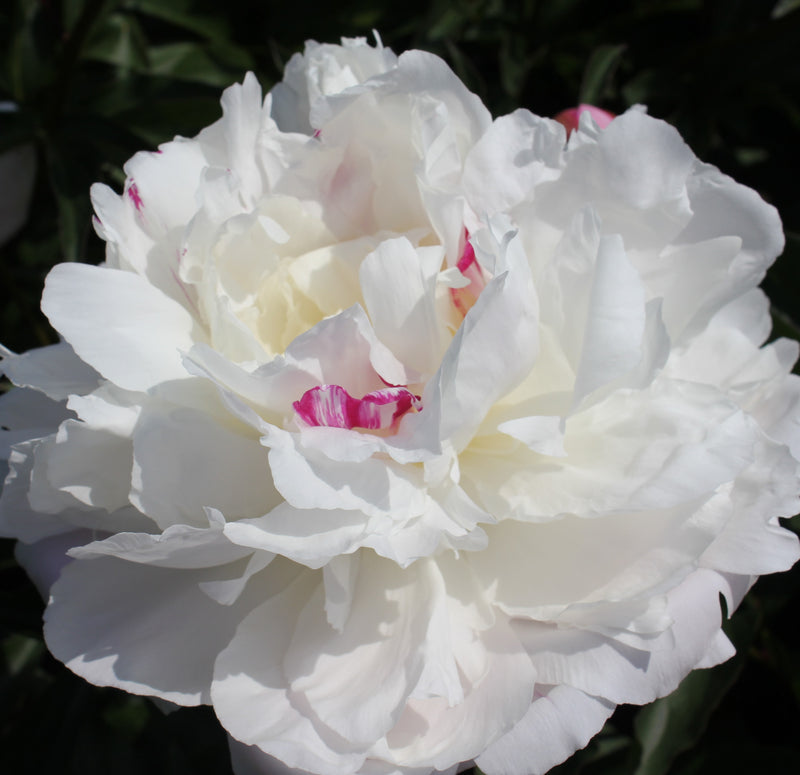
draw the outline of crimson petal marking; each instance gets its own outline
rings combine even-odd
[[[323,385],[307,390],[300,399],[292,404],[301,419],[308,425],[351,429],[355,427],[369,429],[383,429],[393,427],[402,416],[412,409],[421,410],[422,406],[420,397],[413,394],[406,387],[394,386],[367,393],[362,399],[354,398],[340,385]]]
[[[137,211],[141,212],[143,208],[143,202],[136,183],[131,179],[126,192],[133,203]]]
[[[467,231],[464,250],[457,263],[457,267],[464,277],[470,281],[468,285],[461,288],[451,288],[450,292],[454,305],[464,317],[471,308],[486,285],[486,279],[476,258],[474,249],[469,240],[469,235]]]

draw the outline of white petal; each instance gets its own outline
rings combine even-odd
[[[312,568],[324,567],[339,556],[348,554],[356,549],[367,534],[370,521],[361,511],[345,511],[333,509],[298,509],[287,503],[282,503],[266,515],[260,518],[239,520],[225,525],[225,535],[233,542],[241,546],[277,553]]]
[[[276,757],[289,766],[326,775],[347,775],[358,769],[366,756],[353,751],[347,743],[323,728],[315,726],[307,712],[301,712],[291,703],[282,663],[294,633],[298,616],[320,582],[320,573],[306,571],[242,619],[231,642],[220,654],[216,662],[211,695],[215,710],[223,725],[236,740],[252,745]]]
[[[563,445],[563,437],[562,418],[555,416],[531,416],[506,421],[498,425],[497,430],[521,441],[533,451],[544,455],[560,457],[566,456]]]
[[[572,133],[565,156],[563,171],[559,179],[539,184],[535,206],[522,204],[518,217],[535,228],[541,221],[564,230],[575,213],[588,204],[594,207],[601,220],[604,234],[621,234],[628,252],[652,252],[656,248],[670,244],[691,218],[692,213],[686,188],[695,158],[674,128],[632,109],[601,132],[591,134],[581,131]],[[539,243],[548,236],[545,230],[536,236]]]
[[[90,190],[92,203],[96,214],[94,225],[99,236],[106,241],[106,262],[108,267],[137,273],[162,292],[189,310],[197,308],[193,292],[180,280],[179,273],[182,255],[182,228],[196,208],[195,191],[200,172],[206,161],[193,141],[180,140],[165,145],[162,153],[143,152],[135,155],[126,166],[128,172],[141,176],[141,180],[127,179],[124,194],[118,195],[105,184],[95,183]],[[171,182],[165,187],[162,182],[167,179]]]
[[[329,624],[338,631],[342,631],[349,617],[353,602],[359,578],[360,552],[347,555],[340,555],[332,559],[323,569],[323,575],[325,594],[325,611]]]
[[[325,598],[323,590],[319,587],[301,613],[284,661],[284,668],[292,689],[308,702],[311,710],[323,723],[353,745],[362,749],[378,740],[393,726],[422,671],[423,661],[420,646],[430,614],[429,583],[421,570],[402,571],[394,563],[363,554],[360,564],[360,577],[347,622],[341,634],[330,627],[323,609]]]
[[[633,369],[641,359],[642,338],[645,328],[645,296],[638,274],[626,257],[621,238],[603,237],[599,246],[587,316],[582,352],[575,383],[574,404],[578,405],[582,399],[596,389]]]
[[[60,402],[53,401],[37,390],[25,388],[17,388],[0,395],[0,460],[7,460],[11,453],[11,446],[17,443],[50,435],[61,423],[73,414]]]
[[[69,508],[62,502],[57,503],[57,515],[44,513],[34,510],[31,506],[28,495],[31,485],[31,470],[34,464],[33,453],[38,442],[20,444],[11,451],[9,462],[10,471],[4,483],[0,506],[0,535],[16,538],[27,543],[34,543],[48,537],[71,531],[80,527],[96,530],[106,533],[118,530],[140,530],[155,529],[155,524],[131,507],[110,514],[104,511],[83,508],[67,495],[74,507]]]
[[[324,382],[320,365],[307,359],[300,365],[290,357],[280,356],[252,370],[246,370],[207,345],[200,344],[194,347],[184,361],[188,373],[207,378],[216,385],[228,407],[244,422],[263,431],[265,423],[252,407],[257,407],[266,416],[278,424],[292,412],[292,403],[310,389]]]
[[[99,428],[93,428],[82,422],[70,419],[62,423],[55,435],[39,443],[36,453],[36,466],[31,482],[30,501],[33,508],[46,512],[56,512],[65,508],[100,509],[110,512],[130,506],[128,496],[132,456],[130,440]]]
[[[396,357],[377,337],[363,309],[356,305],[331,318],[324,320],[309,331],[295,339],[286,353],[301,366],[307,361],[319,361],[323,382],[341,385],[354,395],[362,395],[385,386],[382,381],[396,385],[406,384],[411,381],[407,375],[406,370]]]
[[[467,315],[445,354],[440,368],[433,380],[429,382],[423,395],[423,405],[439,404],[441,415],[441,438],[450,439],[457,450],[464,447],[494,402],[514,387],[528,372],[536,357],[538,348],[536,298],[530,283],[528,269],[514,259],[511,270],[494,278],[485,288]],[[407,418],[408,424],[428,422],[423,413]],[[514,239],[511,235],[503,247],[510,253],[519,248],[513,245]],[[506,260],[502,252],[499,260]]]
[[[4,356],[0,369],[15,385],[36,389],[54,400],[62,400],[73,394],[85,394],[97,387],[99,375],[78,357],[68,343],[62,343],[32,350],[18,356],[0,347],[0,355]]]
[[[515,621],[515,629],[528,648],[542,682],[554,684],[566,684],[592,695],[606,698],[612,702],[644,704],[672,692],[689,671],[699,664],[719,632],[721,624],[720,594],[731,595],[731,585],[719,574],[703,568],[692,573],[668,595],[668,611],[674,623],[671,629],[651,642],[649,650],[633,648],[606,636],[584,630],[562,628],[531,622]]]
[[[602,161],[605,166],[603,180],[613,193],[628,204],[639,209],[651,208],[661,201],[677,198],[683,193],[685,182],[694,160],[693,154],[674,127],[636,111],[629,111],[612,122],[599,136],[599,145]]]
[[[205,507],[220,509],[228,519],[256,516],[264,513],[280,500],[271,483],[267,454],[251,430],[237,427],[209,411],[167,405],[145,410],[136,427],[133,438],[134,461],[131,484],[131,501],[163,527],[179,523],[202,525],[206,522]]]
[[[270,447],[269,462],[276,488],[291,505],[303,509],[328,509],[359,510],[370,516],[386,515],[394,519],[404,519],[421,513],[425,504],[425,497],[419,486],[419,471],[375,458],[352,463],[333,460],[311,448],[303,448],[301,438],[273,427],[262,443]]]
[[[686,244],[696,243],[723,235],[734,235],[742,238],[743,264],[752,267],[753,276],[759,276],[783,250],[784,242],[780,218],[776,209],[767,203],[753,190],[737,183],[710,165],[696,163],[696,173],[687,182],[694,216],[676,241]]]
[[[724,528],[700,558],[700,565],[725,572],[750,575],[778,572],[790,568],[800,557],[800,547],[796,534],[778,525],[777,517],[794,515],[800,508],[796,484],[798,472],[797,461],[789,455],[785,448],[770,444],[759,449],[756,462],[737,478],[731,496],[731,516]]]
[[[143,228],[153,237],[167,235],[174,229],[179,229],[178,236],[173,238],[176,248],[183,229],[198,209],[195,194],[202,172],[208,163],[199,144],[195,141],[182,138],[160,145],[157,152],[138,152],[123,166],[127,177],[136,184],[139,207],[139,220],[126,223],[111,221],[98,212],[104,229],[114,227],[121,238],[136,223],[139,228]],[[165,268],[155,266],[153,261],[133,267],[157,285],[158,272]],[[136,256],[131,250],[130,259],[140,261],[150,258],[147,254]],[[98,192],[94,192],[99,204],[101,200]]]
[[[722,630],[719,630],[701,659],[695,666],[695,669],[704,669],[713,667],[726,661],[735,655],[736,649]]]
[[[143,533],[121,532],[107,538],[88,543],[70,552],[70,556],[80,559],[90,559],[98,557],[114,557],[131,562],[160,567],[193,569],[211,567],[228,563],[246,556],[249,551],[226,540],[222,531],[224,520],[212,512],[211,524],[206,529],[184,525],[172,525],[159,535]]]
[[[612,515],[593,520],[565,515],[547,522],[526,525],[509,520],[485,528],[489,541],[487,549],[469,556],[468,561],[485,587],[492,585],[496,605],[511,614],[547,618],[559,616],[568,607],[579,603],[626,599],[641,594],[651,594],[665,584],[674,583],[687,573],[698,556],[712,541],[716,532],[728,517],[727,498],[720,497],[721,504],[709,504],[705,510],[694,504],[690,508]]]
[[[495,626],[481,635],[480,641],[469,643],[460,640],[454,644],[455,655],[460,665],[468,664],[471,650],[479,649],[485,662],[483,674],[465,697],[465,701],[451,708],[443,698],[410,700],[398,723],[387,738],[391,759],[407,767],[432,765],[438,770],[443,770],[460,762],[474,758],[484,751],[489,743],[511,729],[526,713],[533,695],[535,671],[506,621],[498,618]]]
[[[99,558],[89,561],[74,561],[66,567],[51,591],[51,599],[45,614],[45,637],[49,650],[71,669],[96,685],[117,687],[133,693],[156,696],[181,705],[193,705],[208,701],[213,662],[219,652],[229,641],[241,611],[215,604],[197,587],[210,571],[192,571],[153,567],[111,558]],[[187,638],[187,633],[196,633],[196,637]]]
[[[523,718],[513,729],[476,757],[476,764],[488,775],[541,775],[570,756],[577,750],[583,748],[602,727],[616,706],[606,700],[590,696],[571,687],[563,686],[537,687],[537,694],[529,710]]]
[[[521,202],[535,197],[535,187],[541,182],[558,177],[566,138],[563,127],[556,122],[538,117],[525,110],[518,110],[513,113],[496,119],[471,150],[464,165],[464,184],[472,208],[480,215],[506,212]]]
[[[133,273],[81,264],[60,264],[48,274],[41,307],[52,324],[67,340],[83,360],[119,386],[131,390],[146,390],[159,382],[186,377],[186,372],[181,363],[180,351],[189,349],[200,335],[190,315],[180,306]],[[80,315],[75,314],[76,309],[82,310]]]
[[[383,47],[380,43],[374,48],[368,44],[364,38],[342,38],[342,45],[320,44],[315,41],[306,41],[304,54],[294,54],[286,65],[283,81],[275,86],[270,93],[272,97],[272,115],[283,131],[301,131],[310,134],[312,129],[308,119],[310,107],[322,96],[337,93],[363,82],[396,66],[397,58],[391,50]]]
[[[657,278],[645,277],[654,293],[664,296],[664,319],[673,341],[685,340],[699,332],[708,322],[712,316],[745,291],[755,286],[763,278],[763,269],[741,253],[742,242],[739,237],[725,235],[703,242],[673,246],[664,251],[660,259],[662,267]],[[664,271],[663,264],[669,266],[669,271]]]
[[[453,124],[459,127],[468,140],[473,141],[482,135],[491,122],[490,114],[477,96],[469,92],[448,66],[437,56],[421,51],[407,51],[400,56],[397,67],[386,74],[376,76],[367,85],[370,90],[384,89],[389,94],[410,95],[412,99],[418,95],[444,102],[451,115]],[[360,93],[358,89],[352,89],[339,96],[317,101],[312,107],[310,118],[312,126],[323,127],[335,111],[341,110]]]
[[[378,337],[403,363],[421,373],[430,375],[435,372],[441,356],[440,333],[435,311],[436,278],[443,259],[441,251],[433,248],[414,248],[406,238],[385,241],[364,259],[359,272],[366,305]]]
[[[256,155],[256,143],[262,124],[262,94],[260,85],[252,72],[247,72],[242,85],[236,84],[225,90],[221,99],[223,118],[220,123],[226,140],[230,168],[238,177],[242,198],[248,202],[253,201],[263,192],[263,186],[258,166],[253,163]]]
[[[15,548],[15,557],[19,564],[23,567],[44,600],[49,598],[51,588],[66,565],[71,562],[68,552],[72,548],[91,541],[93,537],[93,531],[83,528],[44,538],[34,543],[28,543],[18,542]]]
[[[689,383],[656,381],[647,391],[620,390],[567,420],[564,444],[568,457],[543,460],[523,449],[508,455],[493,454],[491,445],[469,447],[461,457],[462,475],[478,490],[480,506],[497,515],[512,515],[518,519],[544,521],[563,513],[590,516],[618,510],[666,509],[710,494],[720,485],[731,481],[753,460],[754,448],[760,434],[754,422],[724,399],[717,390]]]

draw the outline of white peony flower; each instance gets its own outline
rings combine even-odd
[[[10,467],[2,502],[2,531],[20,539],[20,560],[35,573],[45,552],[71,550],[58,579],[38,578],[49,595],[44,634],[52,652],[86,680],[185,705],[211,703],[230,736],[240,774],[281,764],[325,775],[431,773],[474,760],[489,775],[543,773],[589,741],[618,703],[645,703],[672,691],[689,671],[728,659],[733,649],[721,630],[720,593],[733,611],[757,575],[787,569],[798,557],[797,541],[777,520],[797,511],[800,380],[790,374],[798,346],[783,339],[762,347],[770,329],[767,298],[756,286],[784,244],[778,215],[758,195],[697,160],[673,128],[633,108],[601,131],[587,114],[568,142],[562,125],[522,110],[495,120],[439,58],[417,50],[396,56],[359,39],[334,46],[309,43],[265,100],[253,75],[223,93],[223,117],[192,140],[181,138],[128,161],[123,195],[97,184],[92,191],[98,233],[108,243],[105,266],[60,264],[48,276],[41,307],[64,340],[55,346],[6,357],[2,369],[18,386],[2,403]]]

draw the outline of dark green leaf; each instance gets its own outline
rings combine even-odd
[[[609,85],[627,47],[626,44],[600,46],[593,52],[586,66],[579,94],[579,102],[599,106],[604,100],[609,90]]]
[[[149,52],[151,73],[178,79],[198,82],[219,87],[227,87],[232,81],[232,70],[238,75],[251,67],[252,61],[247,55],[225,46],[210,47],[188,42],[181,42],[152,47]]]
[[[88,198],[88,187],[81,184],[85,179],[85,171],[81,170],[77,159],[70,155],[64,146],[55,145],[50,148],[48,156],[48,167],[49,177],[58,212],[58,231],[61,249],[59,259],[65,261],[77,261],[83,259],[85,242],[91,225],[91,210]]]
[[[142,14],[162,20],[183,29],[211,39],[219,39],[228,36],[228,26],[223,15],[208,15],[198,12],[191,0],[171,0],[167,3],[163,0],[130,0],[126,3],[127,7]]]
[[[774,7],[771,14],[772,18],[776,19],[786,15],[800,8],[800,0],[779,0]]]
[[[718,773],[726,775],[789,775],[800,772],[800,754],[795,750],[787,746],[765,746],[732,738],[724,745],[697,750],[681,770],[679,775],[714,775]]]
[[[96,25],[83,51],[84,58],[105,62],[126,69],[146,70],[148,66],[148,56],[147,41],[141,28],[134,17],[117,13],[108,17],[102,25]]]

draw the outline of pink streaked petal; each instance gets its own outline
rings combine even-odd
[[[354,398],[340,385],[322,385],[306,391],[300,400],[294,402],[293,406],[300,418],[308,425],[351,429],[362,428],[373,430],[392,428],[402,416],[412,409],[419,411],[422,407],[420,397],[413,394],[407,388],[398,386],[381,389],[367,394],[362,399]]]
[[[143,206],[143,202],[136,183],[131,179],[129,182],[126,193],[134,205],[137,211],[141,212]]]
[[[463,252],[457,263],[457,267],[464,277],[470,281],[468,285],[461,288],[451,288],[450,292],[454,304],[460,313],[465,316],[475,303],[479,295],[486,285],[486,279],[476,258],[474,249],[469,240],[469,233],[467,232],[465,238],[465,243]]]

